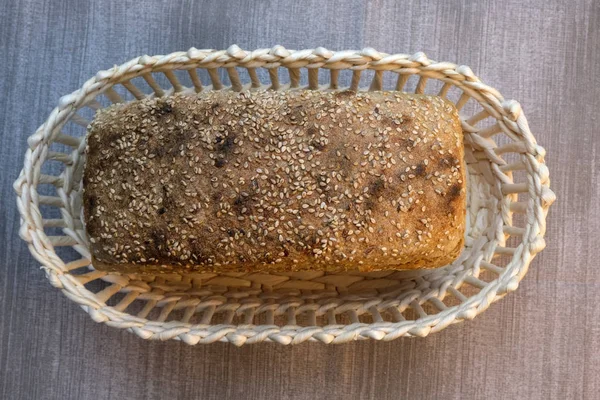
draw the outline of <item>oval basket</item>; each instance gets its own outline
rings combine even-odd
[[[555,197],[549,186],[549,173],[544,161],[545,150],[537,145],[518,102],[505,100],[497,90],[485,84],[467,67],[428,59],[424,54],[386,54],[370,49],[334,52],[322,48],[294,51],[279,46],[249,52],[234,46],[222,51],[196,49],[164,55],[139,57],[112,69],[99,72],[78,90],[63,97],[42,126],[29,139],[23,170],[14,185],[22,221],[20,233],[35,258],[42,264],[50,283],[88,312],[94,321],[129,330],[145,339],[176,339],[192,344],[226,341],[237,345],[267,341],[289,344],[311,341],[338,343],[361,339],[391,340],[403,336],[425,336],[458,322],[475,317],[507,293],[516,289],[534,256],[545,247],[546,213]],[[111,104],[187,91],[200,93],[211,90],[336,90],[350,87],[354,90],[392,90],[441,95],[455,102],[461,114],[468,174],[467,236],[464,249],[457,262],[437,270],[330,274],[314,271],[287,273],[199,273],[187,275],[124,275],[93,270],[87,241],[81,220],[81,181],[85,155],[85,130],[96,110]]]

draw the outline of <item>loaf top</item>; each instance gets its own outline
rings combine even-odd
[[[95,267],[126,272],[192,270],[349,270],[405,269],[442,266],[454,260],[462,249],[465,220],[465,173],[460,122],[453,104],[437,97],[386,92],[257,91],[249,92],[214,91],[199,96],[185,95],[149,99],[111,107],[100,112],[89,127],[84,184],[84,217]]]

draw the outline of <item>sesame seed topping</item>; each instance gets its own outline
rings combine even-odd
[[[427,251],[438,258],[455,246],[465,223],[455,219],[465,197],[461,139],[453,134],[460,128],[453,109],[431,97],[402,95],[394,92],[368,93],[303,91],[291,92],[262,91],[237,93],[224,91],[193,96],[185,95],[148,99],[102,110],[91,124],[88,139],[88,159],[85,170],[84,215],[94,257],[106,263],[201,269],[250,267],[300,269],[320,265],[345,269],[363,265],[367,268],[399,265]],[[454,226],[442,234],[435,227]],[[384,243],[379,252],[366,250]]]

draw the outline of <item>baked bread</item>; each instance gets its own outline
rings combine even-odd
[[[91,247],[94,268],[129,273],[148,272],[221,271],[374,270],[432,268],[445,265],[455,260],[463,248],[466,205],[465,173],[461,127],[454,104],[438,97],[387,92],[258,91],[250,92],[214,91],[206,94],[147,99],[110,107],[98,113],[89,128],[87,140],[87,161],[84,174],[84,220]]]

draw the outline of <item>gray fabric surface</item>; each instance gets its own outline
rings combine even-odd
[[[554,1],[389,1],[164,1],[160,0],[116,1],[43,0],[27,1],[0,0],[0,207],[0,399],[219,398],[281,399],[293,398],[462,399],[498,398],[563,399],[597,398],[600,391],[600,271],[596,250],[600,221],[600,134],[597,129],[600,88],[600,3],[594,0]],[[519,289],[475,319],[423,339],[402,339],[387,343],[365,342],[331,346],[310,343],[291,348],[267,344],[238,348],[224,344],[191,347],[177,342],[146,342],[128,333],[98,324],[51,286],[17,234],[19,221],[11,185],[22,164],[27,138],[42,123],[61,95],[71,92],[97,71],[142,54],[161,54],[189,48],[224,48],[233,43],[249,49],[280,44],[293,49],[322,46],[334,49],[373,47],[386,52],[426,52],[431,58],[469,65],[481,78],[522,103],[537,140],[547,149],[552,182],[558,197],[548,219],[547,248],[534,262]]]

